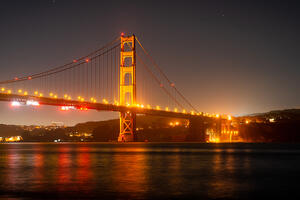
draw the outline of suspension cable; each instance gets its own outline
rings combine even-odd
[[[75,65],[74,64],[68,67],[60,68],[57,69],[57,71],[52,70],[48,70],[48,73],[40,73],[39,75],[31,77],[30,80],[36,79],[38,78],[45,77],[50,75],[55,74],[66,71],[67,70],[77,67],[82,64],[86,63],[85,61],[81,60],[83,62],[80,62]],[[119,47],[120,43],[119,43],[101,54],[95,55],[97,56],[92,57],[89,59],[90,61],[95,59],[96,58],[106,54],[107,53],[116,48]],[[5,84],[17,82],[27,81],[29,79],[21,79],[17,80],[11,80],[0,82],[0,84]]]
[[[148,57],[153,64],[161,74],[175,90],[189,106],[197,112],[199,112],[184,96],[175,86],[161,69],[158,65],[153,58],[143,46],[140,42],[137,37],[135,37],[136,41],[137,41],[147,57]]]
[[[137,61],[138,59],[140,63],[141,62],[144,68],[149,72],[151,76],[159,85],[167,95],[175,101],[177,105],[183,109],[184,108],[183,105],[178,102],[169,92],[163,85],[160,81],[153,73],[149,68],[142,60],[138,54],[136,54],[137,58]]]
[[[5,81],[1,81],[0,84],[5,84],[14,82],[18,82],[28,80],[30,80],[37,76],[42,77],[41,75],[50,73],[51,72],[64,68],[70,65],[74,64],[74,62],[76,62],[84,60],[84,59],[93,55],[106,48],[107,48],[112,45],[118,41],[119,41],[120,37],[119,36],[113,40],[102,47],[101,48],[94,51],[85,56],[79,57],[81,58],[76,59],[73,61],[66,64],[55,67],[49,70],[34,74],[27,76],[22,77],[20,78],[7,80]]]

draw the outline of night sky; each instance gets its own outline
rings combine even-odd
[[[226,113],[236,115],[269,111],[276,109],[299,108],[300,104],[300,43],[299,39],[300,33],[300,7],[297,1],[231,1],[227,0],[189,1],[95,1],[88,0],[68,1],[59,0],[21,1],[8,0],[1,1],[0,8],[0,81],[39,72],[64,63],[86,54],[100,47],[123,32],[127,34],[135,33],[169,77],[189,100],[201,111],[213,113]],[[0,103],[0,123],[15,124],[49,124],[54,121],[60,121],[70,125],[80,122],[117,118],[119,113],[113,113],[90,111],[85,113],[74,111],[67,113],[63,113],[56,107],[25,108],[11,109],[8,103]]]

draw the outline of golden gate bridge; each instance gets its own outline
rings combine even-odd
[[[167,76],[149,53],[135,35],[125,36],[122,32],[121,36],[117,37],[102,47],[84,56],[75,59],[67,63],[42,72],[14,78],[9,80],[0,81],[0,101],[10,101],[12,106],[28,105],[33,106],[45,105],[60,106],[62,110],[67,110],[74,109],[85,110],[92,109],[100,111],[115,111],[120,113],[120,130],[118,140],[127,142],[136,141],[136,115],[140,114],[189,119],[190,123],[190,130],[201,137],[201,141],[205,142],[205,132],[204,123],[216,122],[218,128],[221,133],[222,121],[231,121],[231,116],[212,115],[198,111],[178,89],[175,85]]]

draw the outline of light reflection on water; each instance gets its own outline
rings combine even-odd
[[[47,143],[21,143],[19,144],[0,144],[0,198],[24,198],[28,199],[46,197],[54,199],[78,198],[83,199],[103,198],[116,199],[154,199],[181,198],[190,197],[210,199],[222,199],[226,198],[235,199],[250,199],[264,195],[268,196],[272,195],[277,196],[284,195],[288,190],[289,194],[297,191],[296,186],[299,179],[296,175],[300,173],[300,145],[237,144],[157,143],[118,144],[114,143],[63,143],[59,144]]]

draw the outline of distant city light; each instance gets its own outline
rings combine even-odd
[[[6,137],[4,138],[0,137],[0,141],[11,142],[20,142],[23,138],[20,136],[12,136],[10,137]]]
[[[85,111],[89,110],[88,109],[87,107],[79,107],[78,110]]]
[[[11,101],[11,106],[13,107],[17,107],[21,106],[21,103],[17,101],[13,101],[12,103]]]
[[[36,101],[31,100],[27,100],[26,103],[26,105],[31,106],[40,106],[40,103]]]
[[[61,106],[60,110],[63,111],[67,111],[72,109],[73,110],[77,109],[73,106]]]
[[[69,110],[69,107],[67,106],[61,106],[60,110],[65,111]]]

